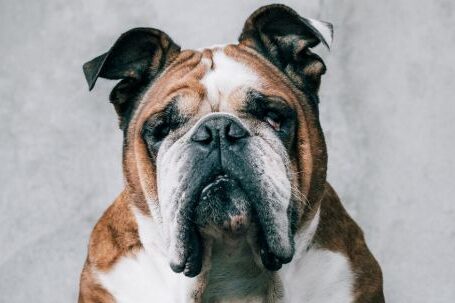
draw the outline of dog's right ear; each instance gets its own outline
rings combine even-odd
[[[110,95],[110,101],[114,106],[119,116],[121,130],[126,127],[137,102],[137,96],[142,87],[149,84],[152,81],[176,58],[180,51],[180,46],[174,43],[168,35],[156,29],[150,28],[136,28],[123,33],[109,50],[109,51],[91,60],[83,65],[83,69],[90,91],[94,86],[99,77],[116,80],[121,79],[121,81],[115,86]]]
[[[329,48],[332,40],[333,32],[333,26],[329,23],[317,20],[304,18],[287,6],[280,4],[272,4],[257,9],[246,21],[242,32],[239,38],[239,43],[255,50],[286,74],[291,81],[300,89],[308,93],[311,98],[311,103],[317,112],[318,99],[317,95],[321,80],[321,76],[325,73],[326,67],[322,59],[310,50],[321,43]]]

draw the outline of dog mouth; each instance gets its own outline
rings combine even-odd
[[[214,177],[212,181],[207,184],[202,190],[200,196],[200,200],[205,200],[209,198],[214,194],[220,191],[221,190],[227,185],[234,183],[234,180],[230,178],[227,174],[219,174]]]
[[[198,227],[200,232],[206,236],[222,237],[232,239],[247,236],[249,229],[254,225],[253,231],[257,243],[255,243],[257,251],[265,268],[272,271],[280,269],[282,265],[291,261],[293,256],[281,257],[273,253],[271,248],[266,240],[266,234],[268,227],[261,226],[256,212],[246,192],[247,190],[242,187],[238,181],[227,174],[219,174],[212,179],[201,191],[199,202],[195,209],[195,222]]]
[[[192,196],[194,202],[179,226],[181,236],[176,236],[174,244],[170,247],[176,247],[177,257],[171,257],[171,269],[177,273],[182,272],[189,277],[193,277],[201,273],[205,249],[206,240],[211,239],[239,240],[243,238],[248,239],[253,253],[261,259],[262,264],[267,270],[274,271],[278,270],[285,264],[290,262],[294,253],[294,246],[291,233],[286,224],[282,226],[278,226],[289,219],[285,213],[277,216],[274,209],[269,207],[268,196],[263,196],[265,189],[247,180],[244,175],[237,178],[225,173],[221,173],[209,178],[207,182],[200,182]]]
[[[226,174],[221,174],[214,177],[201,191],[199,201],[195,209],[195,222],[198,227],[206,230],[211,229],[212,231],[223,232],[234,235],[244,233],[248,228],[251,221],[251,205],[247,196],[237,181],[233,178]]]

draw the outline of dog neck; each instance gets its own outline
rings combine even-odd
[[[208,254],[206,254],[205,268],[204,272],[199,278],[204,280],[200,285],[204,285],[200,302],[232,302],[243,301],[247,299],[252,302],[258,301],[261,302],[266,298],[270,296],[270,292],[274,287],[275,280],[274,273],[266,270],[260,263],[260,257],[255,253],[254,242],[254,238],[249,234],[232,238],[226,235],[206,240]]]
[[[196,302],[280,302],[284,293],[283,282],[289,280],[289,272],[292,272],[292,264],[284,265],[282,271],[274,272],[266,270],[262,265],[256,244],[256,232],[254,227],[244,236],[235,238],[224,235],[208,237],[205,243],[206,256],[203,273],[199,277],[199,298],[194,297]],[[296,240],[294,261],[302,259],[310,247],[319,224],[320,207],[318,204],[308,215],[295,236]]]

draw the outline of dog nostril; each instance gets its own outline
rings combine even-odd
[[[229,139],[233,140],[237,140],[248,136],[248,133],[246,129],[240,125],[236,123],[231,123],[227,126],[226,137]]]
[[[206,126],[204,125],[200,127],[199,128],[196,132],[191,138],[193,141],[206,144],[211,142],[212,140],[212,135],[210,129]]]

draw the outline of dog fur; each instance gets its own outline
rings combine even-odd
[[[121,80],[112,91],[110,98],[116,109],[124,135],[123,165],[125,180],[125,189],[103,215],[92,232],[87,259],[81,277],[79,303],[180,302],[384,302],[381,269],[368,249],[361,230],[346,212],[334,190],[326,180],[327,156],[324,138],[318,116],[318,88],[326,68],[322,59],[309,50],[320,43],[330,46],[332,26],[325,22],[303,18],[285,5],[269,5],[259,9],[247,19],[238,43],[199,50],[183,50],[161,31],[147,28],[134,29],[122,35],[108,52],[86,63],[83,68],[91,90],[98,77]],[[236,141],[220,152],[227,155],[222,166],[232,177],[219,176],[207,186],[206,180],[212,177],[212,155],[200,146],[207,136],[205,128],[227,122]],[[285,118],[280,120],[267,109],[265,114],[256,114],[264,103],[279,108]],[[229,195],[216,196],[216,188],[229,189]],[[162,126],[169,115],[175,120]],[[196,192],[200,200],[193,198]]]

